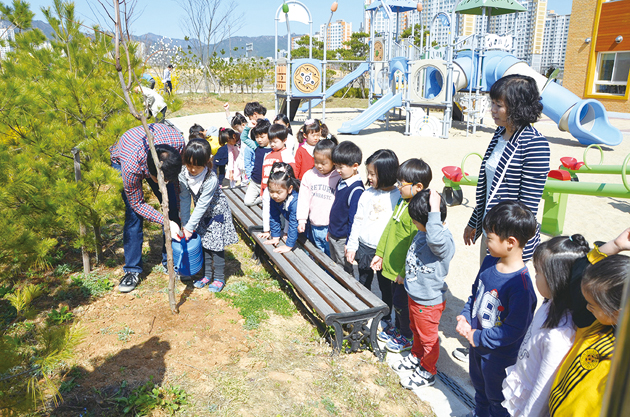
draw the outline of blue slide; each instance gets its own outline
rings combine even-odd
[[[369,70],[369,64],[366,62],[360,64],[356,69],[347,75],[341,80],[333,85],[325,91],[325,97],[326,99],[334,95],[335,93],[349,84],[354,80]],[[312,99],[311,102],[311,108],[313,108],[321,103],[323,99]],[[307,101],[299,110],[303,112],[308,111],[309,105]]]
[[[380,117],[388,112],[391,108],[402,106],[402,92],[392,96],[391,92],[384,96],[363,112],[353,120],[344,122],[341,127],[337,131],[338,133],[357,134],[374,122]]]

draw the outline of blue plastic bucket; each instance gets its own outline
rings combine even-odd
[[[175,272],[182,276],[192,276],[201,270],[203,263],[203,250],[200,236],[194,232],[192,236],[187,242],[184,238],[180,241],[172,240],[172,244]]]

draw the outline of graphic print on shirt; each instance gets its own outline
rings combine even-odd
[[[407,266],[406,269],[406,278],[408,282],[417,281],[419,274],[432,274],[435,272],[435,268],[429,267],[423,264],[417,265],[422,262],[416,255],[416,241],[414,240],[411,244],[408,251],[406,261]]]
[[[380,198],[376,198],[372,200],[372,205],[368,214],[368,219],[373,222],[378,220],[381,214],[382,213],[386,211],[385,207],[382,203]]]
[[[480,281],[472,312],[472,318],[478,317],[478,319],[484,329],[486,329],[502,325],[500,315],[504,310],[496,289],[486,292],[484,283]]]

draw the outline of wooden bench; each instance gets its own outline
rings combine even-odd
[[[357,351],[365,342],[381,361],[385,354],[379,348],[376,337],[380,320],[389,310],[388,306],[379,298],[318,249],[309,241],[299,242],[293,251],[283,254],[275,253],[273,245],[264,245],[262,240],[256,235],[262,231],[262,209],[258,206],[249,207],[244,205],[245,190],[240,188],[223,189],[228,199],[235,222],[265,254],[296,290],[301,299],[324,320],[325,324],[334,328],[335,337],[332,343],[334,352],[339,352],[345,340],[349,341],[345,351]]]

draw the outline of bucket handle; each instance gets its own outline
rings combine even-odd
[[[181,237],[183,238],[179,241],[182,246],[182,252],[177,264],[175,267],[178,271],[181,270],[182,265],[183,263],[184,257],[188,257],[187,241],[186,241],[185,237]]]

